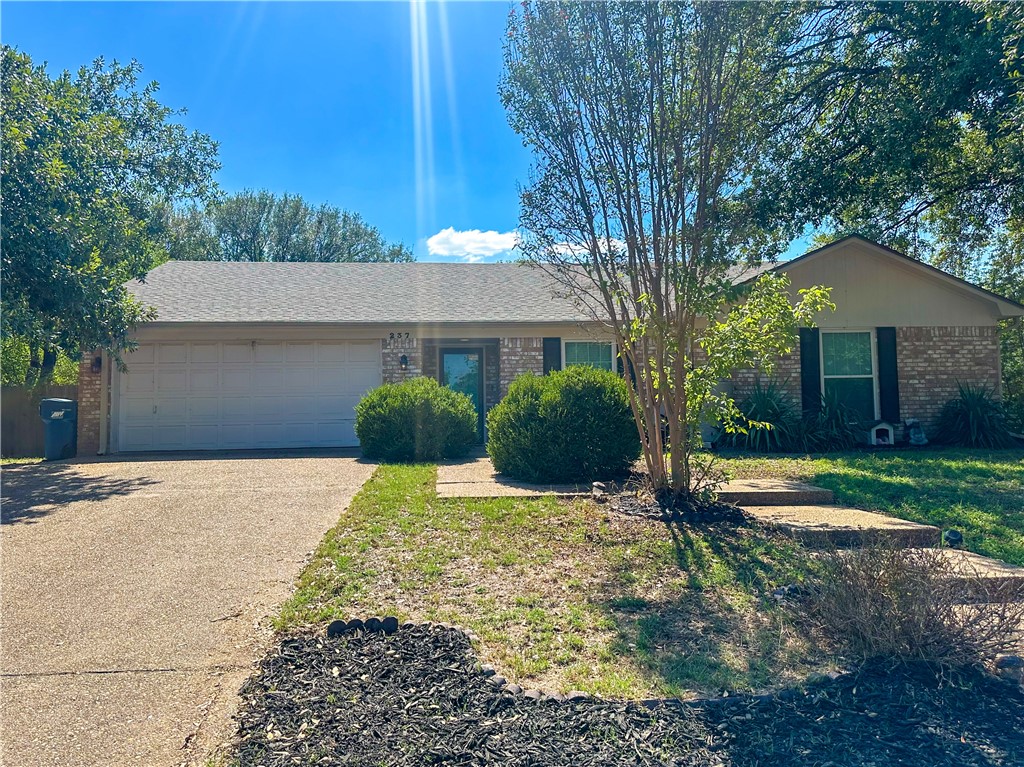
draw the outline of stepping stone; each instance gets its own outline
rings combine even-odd
[[[733,503],[745,509],[747,505],[760,506],[831,504],[834,500],[833,491],[794,481],[769,479],[732,480],[721,487],[718,498],[725,503]]]
[[[840,548],[861,546],[874,542],[889,541],[896,545],[907,547],[931,547],[939,544],[940,532],[938,528],[863,510],[838,506],[788,505],[784,506],[744,506],[744,510],[766,524],[812,548]]]

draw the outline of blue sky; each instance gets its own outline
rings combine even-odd
[[[160,82],[160,98],[167,106],[188,108],[183,122],[220,142],[220,187],[229,192],[253,187],[300,194],[313,203],[325,202],[359,212],[388,238],[411,245],[418,259],[489,260],[506,257],[518,220],[518,184],[527,180],[531,156],[508,126],[497,95],[508,2],[461,2],[417,4],[402,2],[201,3],[197,2],[4,2],[0,11],[0,38],[48,65],[51,75],[97,58],[140,61],[144,79]]]

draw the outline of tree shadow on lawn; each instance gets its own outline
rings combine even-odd
[[[33,523],[76,501],[100,501],[113,497],[126,495],[148,486],[158,484],[157,480],[147,477],[116,478],[108,476],[89,475],[78,471],[75,463],[56,462],[7,467],[3,471],[0,492],[0,524]]]
[[[677,697],[733,690],[765,690],[795,683],[826,661],[816,646],[799,633],[769,595],[775,587],[798,579],[801,565],[798,548],[791,542],[754,528],[671,524],[664,526],[672,548],[671,563],[651,582],[641,582],[625,560],[611,573],[598,606],[610,620],[617,635],[609,651],[629,658],[648,678],[661,695]]]

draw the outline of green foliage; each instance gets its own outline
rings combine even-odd
[[[52,367],[47,371],[42,370],[42,361],[39,357],[33,358],[33,350],[28,343],[18,337],[5,336],[0,343],[0,383],[5,386],[22,386],[48,382],[60,385],[72,385],[78,382],[78,362],[62,353],[54,354]]]
[[[793,442],[801,452],[825,452],[849,450],[862,441],[862,429],[856,425],[853,418],[846,407],[835,398],[823,397],[820,409],[812,415],[806,415],[798,422]]]
[[[939,415],[935,440],[941,443],[980,448],[1005,448],[1015,446],[1016,442],[1008,427],[1004,408],[988,387],[958,383],[959,396],[945,404]]]
[[[411,250],[403,244],[386,242],[379,230],[365,222],[360,215],[325,204],[314,208],[300,196],[286,194],[279,197],[265,190],[257,191],[246,190],[212,202],[204,208],[192,207],[179,211],[167,211],[167,247],[170,258],[181,260],[332,262],[403,262],[412,260]]]
[[[466,395],[444,387],[432,378],[419,377],[395,384],[385,384],[369,392],[356,406],[356,432],[364,454],[370,459],[390,462],[431,461],[463,457],[477,441],[477,415],[471,399]]]
[[[487,449],[497,471],[515,478],[533,482],[580,482],[621,477],[627,473],[640,452],[639,438],[630,409],[625,381],[614,373],[585,366],[573,366],[542,377],[523,375],[513,382],[506,397],[491,410],[487,417],[488,435]]]
[[[815,414],[802,414],[785,391],[774,382],[763,384],[758,380],[753,391],[739,406],[741,417],[736,423],[732,432],[726,432],[724,441],[729,447],[756,452],[788,452],[821,453],[851,449],[861,441],[861,430],[853,421],[847,409],[835,399],[824,397],[820,408]]]
[[[800,415],[789,396],[774,380],[763,383],[758,377],[752,392],[738,407],[746,426],[741,425],[730,434],[726,433],[726,441],[731,447],[756,452],[788,452],[794,446]]]
[[[106,346],[116,352],[123,347],[125,334],[150,314],[130,298],[124,283],[145,274],[161,255],[155,212],[160,206],[209,194],[216,167],[216,145],[205,135],[189,132],[174,119],[180,115],[156,100],[157,84],[138,86],[139,64],[106,64],[101,58],[72,77],[67,71],[53,79],[25,54],[4,45],[0,55],[2,102],[2,266],[4,283],[3,336],[21,338],[47,362],[63,352],[74,359],[80,348]]]

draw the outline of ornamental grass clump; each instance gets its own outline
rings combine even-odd
[[[356,407],[356,433],[365,456],[370,459],[391,462],[423,462],[464,457],[477,442],[477,415],[471,397],[442,386],[432,378],[419,377],[395,384],[385,384],[369,392]]]
[[[834,551],[822,556],[808,588],[805,613],[816,630],[841,653],[858,662],[924,663],[939,670],[977,666],[1016,647],[1024,630],[1024,586],[1012,579],[986,579],[969,565],[945,555],[941,549],[905,549],[883,543],[861,549]]]
[[[1004,448],[1016,446],[1017,442],[1010,430],[1006,413],[1002,404],[988,387],[958,383],[958,396],[945,404],[939,415],[936,439],[941,443],[980,448]]]

